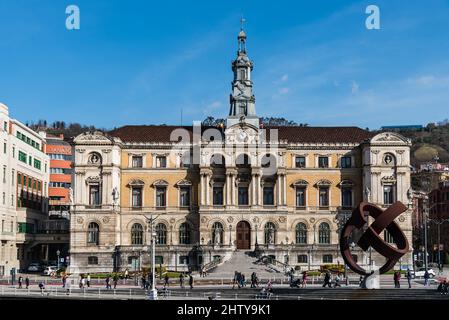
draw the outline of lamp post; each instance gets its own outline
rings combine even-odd
[[[56,251],[57,257],[57,267],[59,271],[60,265],[60,250],[58,250]]]
[[[150,230],[151,248],[151,253],[152,259],[151,257],[152,279],[152,287],[149,293],[149,299],[152,300],[157,300],[157,291],[155,287],[155,253],[156,233],[153,227],[154,226],[154,222],[158,216],[154,218],[151,215],[150,218],[146,217],[149,222],[150,226]]]

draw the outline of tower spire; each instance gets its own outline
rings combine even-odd
[[[244,122],[258,128],[259,124],[259,120],[255,111],[255,97],[253,93],[253,84],[251,80],[251,73],[253,69],[253,63],[247,55],[246,48],[246,41],[247,37],[243,27],[246,20],[242,16],[240,20],[240,31],[238,34],[238,46],[237,57],[232,63],[232,69],[234,74],[234,78],[232,84],[232,92],[230,96],[230,111],[227,120],[227,128],[235,124]]]

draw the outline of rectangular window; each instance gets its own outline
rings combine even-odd
[[[3,150],[4,148],[4,154],[8,153],[7,152],[7,144],[5,141],[3,146],[4,146]]]
[[[319,168],[328,168],[329,166],[329,158],[327,157],[319,157],[318,160],[318,164]]]
[[[15,147],[13,147],[12,150],[12,157],[15,158]]]
[[[38,181],[38,191],[41,191],[41,183],[42,182]]]
[[[5,121],[3,127],[5,132],[6,130],[7,132],[7,128],[8,122]]]
[[[330,254],[324,254],[323,257],[323,263],[332,263],[333,261],[333,256]]]
[[[180,206],[185,207],[186,207],[190,206],[190,187],[180,187]]]
[[[31,167],[32,163],[32,156],[29,156],[28,161],[29,159],[28,163]]]
[[[88,259],[88,265],[98,265],[98,257],[96,256],[89,256]]]
[[[132,190],[132,207],[137,208],[135,207],[139,208],[142,207],[142,187],[133,187]]]
[[[352,165],[351,161],[351,157],[349,157],[345,156],[341,158],[340,163],[341,168],[350,168]]]
[[[221,186],[214,186],[213,189],[213,205],[223,205],[223,187]]]
[[[142,168],[143,166],[143,160],[142,156],[132,156],[132,167],[135,168]]]
[[[32,188],[32,179],[30,176],[28,179],[28,187],[31,188]]]
[[[345,208],[352,208],[353,205],[352,200],[352,188],[346,187],[342,187],[342,207]]]
[[[298,168],[305,168],[306,166],[306,158],[303,156],[296,156],[295,159],[295,167]]]
[[[179,264],[182,265],[188,265],[189,263],[189,257],[187,256],[180,256],[179,259]]]
[[[263,204],[266,205],[274,205],[274,190],[272,186],[267,186],[263,188]]]
[[[393,238],[390,233],[386,230],[384,230],[384,240],[388,243],[395,243]]]
[[[156,186],[156,206],[159,207],[165,207],[166,205],[166,187],[162,187],[158,186],[157,188]]]
[[[307,263],[308,261],[308,256],[306,255],[298,255],[297,258],[297,262],[300,263]]]
[[[389,205],[393,204],[394,200],[394,193],[393,186],[391,185],[388,185],[384,186],[384,203],[385,205]]]
[[[163,256],[155,256],[155,264],[162,265],[164,262]]]
[[[15,186],[14,185],[15,183],[15,171],[16,170],[12,169],[11,180],[11,185]]]
[[[6,183],[6,171],[7,169],[5,165],[3,168],[3,183]]]
[[[21,151],[19,151],[18,160],[25,163],[27,162],[27,154]]]
[[[248,205],[249,203],[248,191],[248,187],[244,186],[240,186],[242,187],[238,187],[238,204],[241,205]]]
[[[41,170],[41,161],[36,159],[34,159],[34,167],[39,170]]]
[[[320,208],[328,208],[329,206],[329,188],[325,187],[319,187],[319,204]]]
[[[164,156],[157,156],[156,159],[156,167],[159,168],[166,168],[166,157]]]
[[[296,190],[296,207],[301,208],[305,208],[306,206],[306,188],[304,187],[297,187]]]
[[[21,185],[22,183],[22,177],[20,173],[19,173],[17,177],[18,184]]]
[[[89,196],[90,194],[89,200],[89,204],[92,205],[100,205],[100,190],[99,185],[91,185],[89,188]]]

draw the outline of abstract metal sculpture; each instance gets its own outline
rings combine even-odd
[[[396,223],[394,219],[407,210],[407,208],[402,202],[396,202],[384,211],[376,205],[366,202],[361,202],[358,207],[354,210],[351,217],[346,223],[341,232],[340,241],[340,250],[344,260],[351,270],[361,275],[367,276],[371,274],[358,265],[351,254],[349,239],[352,233],[357,229],[362,229],[368,222],[368,215],[374,218],[374,222],[369,225],[357,243],[362,250],[366,252],[370,246],[387,259],[386,263],[378,270],[381,275],[394,267],[401,257],[409,251],[409,245],[405,235]],[[379,235],[385,228],[392,237],[396,247],[389,244]]]

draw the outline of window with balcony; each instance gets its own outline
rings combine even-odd
[[[329,187],[324,186],[320,186],[322,187],[319,187],[319,206],[320,208],[325,209],[329,207]]]
[[[343,187],[341,188],[342,202],[342,207],[345,208],[352,208],[353,204],[352,197],[353,192],[351,187]]]
[[[159,245],[166,245],[167,243],[167,228],[165,224],[161,223],[160,223],[156,225],[156,243]]]
[[[248,205],[249,203],[248,187],[246,186],[242,186],[238,187],[238,204],[241,205]]]
[[[326,157],[323,156],[318,158],[318,167],[321,168],[328,168],[329,166],[329,159],[330,158]]]
[[[141,187],[139,187],[135,186],[137,187],[132,187],[132,207],[135,208],[141,208],[142,206],[142,192],[143,188]]]
[[[347,156],[343,156],[345,157],[341,157],[340,162],[340,167],[343,168],[350,168],[352,165],[352,161],[351,157]]]
[[[330,244],[330,227],[328,223],[327,223],[324,222],[319,225],[319,243],[322,244]]]
[[[384,197],[384,203],[385,205],[389,205],[393,204],[394,200],[394,186],[392,185],[386,185],[383,187],[384,193],[383,191]]]
[[[297,186],[296,189],[296,207],[299,208],[305,208],[306,206],[306,187],[304,186]]]
[[[190,187],[188,186],[182,186],[184,187],[180,187],[180,206],[183,207],[189,207],[190,205]]]
[[[141,224],[137,223],[134,223],[131,229],[131,244],[134,245],[142,245],[143,243],[143,228]]]
[[[303,223],[298,223],[296,226],[296,244],[306,244],[307,242],[307,228],[305,224]]]
[[[156,189],[156,206],[159,207],[166,207],[166,190],[167,190],[165,186],[157,186]]]
[[[156,167],[159,168],[166,168],[167,166],[167,160],[166,156],[157,156],[156,159]]]
[[[303,156],[296,156],[295,159],[295,167],[298,168],[305,168],[306,166],[306,158]]]
[[[219,206],[223,205],[223,186],[214,186],[213,189],[213,205]]]
[[[93,206],[96,206],[101,204],[100,192],[100,188],[99,185],[90,185],[89,188],[89,204]]]
[[[273,186],[264,186],[263,189],[263,204],[266,205],[274,205],[274,190]]]
[[[91,222],[88,226],[88,238],[87,240],[88,244],[99,245],[99,226],[97,223],[93,222]]]
[[[143,166],[143,160],[142,156],[132,156],[132,168],[142,168]]]

